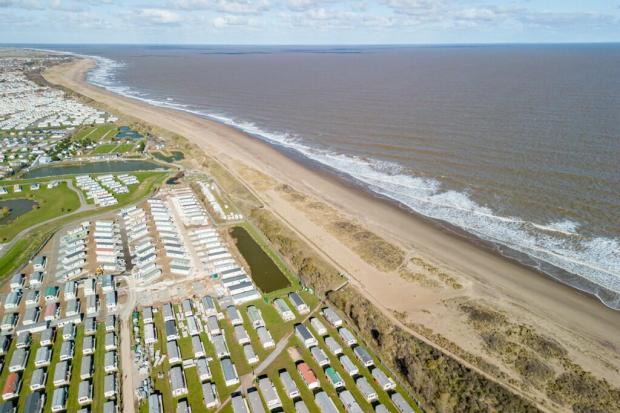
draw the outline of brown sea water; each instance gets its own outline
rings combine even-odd
[[[99,56],[99,67],[89,74],[90,82],[157,104],[194,112],[234,126],[275,145],[287,153],[307,160],[417,213],[461,229],[495,245],[499,251],[538,268],[564,282],[597,295],[608,305],[620,309],[620,54],[620,45],[542,45],[534,46],[375,47],[236,47],[112,46],[62,47],[71,52]]]

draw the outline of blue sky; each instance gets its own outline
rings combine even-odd
[[[522,1],[472,0],[252,0],[0,0],[0,43],[155,43],[234,44],[340,44],[435,43],[620,42],[620,0],[526,0]]]

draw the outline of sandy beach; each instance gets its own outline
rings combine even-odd
[[[262,202],[339,269],[352,277],[354,284],[387,313],[400,313],[401,319],[420,325],[446,338],[466,351],[498,366],[510,378],[516,374],[497,356],[486,351],[478,334],[468,326],[465,314],[458,309],[458,304],[468,299],[484,303],[506,314],[511,321],[526,324],[563,345],[573,361],[598,377],[605,378],[613,385],[620,386],[620,312],[609,309],[595,299],[478,246],[468,240],[440,230],[436,225],[341,181],[335,177],[294,160],[267,144],[232,128],[188,113],[154,106],[115,94],[85,82],[85,73],[94,63],[90,60],[79,60],[70,64],[51,68],[44,75],[49,82],[63,86],[123,113],[183,136],[223,164],[238,178],[251,187]],[[326,204],[351,221],[356,222],[403,250],[407,259],[415,258],[425,263],[429,278],[434,273],[450,274],[463,288],[450,288],[442,284],[426,285],[408,279],[397,271],[382,271],[355,252],[352,247],[320,223],[320,218],[278,189],[281,184],[286,184],[313,200]]]

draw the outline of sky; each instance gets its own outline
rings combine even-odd
[[[396,44],[615,42],[620,41],[620,0],[405,0],[119,0],[0,0],[0,43],[45,43],[202,44]]]

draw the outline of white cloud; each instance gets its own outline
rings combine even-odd
[[[228,14],[234,14],[245,15],[260,14],[269,10],[271,6],[270,0],[169,0],[170,7],[186,10],[209,10],[216,11]]]
[[[285,4],[289,9],[297,11],[303,11],[311,9],[320,7],[326,5],[330,3],[334,3],[334,0],[285,0]]]
[[[143,19],[152,24],[163,25],[172,25],[180,23],[183,19],[181,15],[173,11],[165,9],[150,8],[146,8],[139,11],[139,17]]]
[[[30,10],[39,10],[44,9],[44,5],[40,1],[36,0],[0,0],[0,7],[11,8],[16,8]]]
[[[226,0],[219,0],[217,6],[217,10],[223,12],[233,14],[258,14],[268,10],[270,7],[270,3],[266,0],[260,0],[256,1],[250,0],[238,0],[234,1]]]
[[[212,24],[214,27],[219,29],[234,26],[255,26],[256,22],[252,20],[242,16],[228,15],[216,16],[212,21]]]

